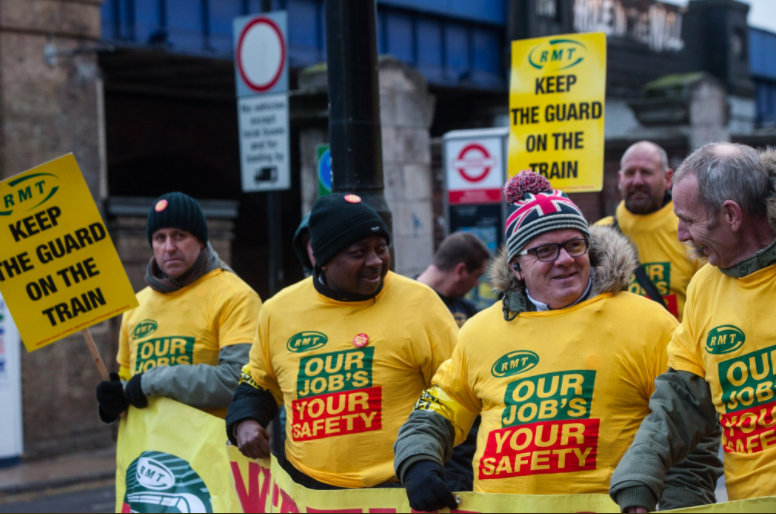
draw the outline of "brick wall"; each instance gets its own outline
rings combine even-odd
[[[43,58],[47,44],[58,51],[93,46],[100,35],[100,0],[3,0],[0,6],[0,177],[5,178],[70,152],[74,153],[95,198],[101,199],[105,183],[104,155],[100,135],[102,87],[95,54],[84,54],[73,57],[60,56],[52,67]],[[25,457],[34,458],[108,445],[112,443],[112,430],[99,423],[94,391],[100,377],[80,333],[32,354],[22,351],[22,378]],[[92,333],[106,361],[113,357],[111,321],[92,328]]]

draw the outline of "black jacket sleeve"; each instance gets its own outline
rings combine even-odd
[[[255,420],[266,429],[269,424],[277,415],[279,410],[277,402],[271,392],[265,389],[255,387],[247,382],[243,382],[238,386],[231,404],[228,409],[226,420],[227,435],[231,443],[236,446],[237,444],[234,434],[234,429],[237,423],[249,419]]]

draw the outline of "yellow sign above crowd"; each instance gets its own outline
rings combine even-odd
[[[32,352],[74,333],[85,329],[137,306],[134,292],[104,223],[73,155],[70,154],[0,182],[0,289],[28,351]]]
[[[555,36],[512,42],[512,67],[510,83],[510,125],[508,174],[512,176],[525,169],[531,169],[549,179],[554,188],[569,192],[597,192],[602,190],[604,165],[604,127],[606,76],[606,36],[602,33],[591,33]]]

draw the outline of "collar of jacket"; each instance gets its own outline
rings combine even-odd
[[[590,254],[592,286],[586,299],[595,297],[603,293],[616,293],[627,290],[630,283],[630,277],[638,264],[637,252],[635,248],[625,236],[610,227],[602,226],[595,226],[590,228],[591,234],[589,256]],[[508,261],[506,248],[502,246],[489,268],[489,279],[495,291],[502,295],[502,306],[505,320],[510,321],[516,318],[520,313],[537,311],[535,306],[527,297],[524,284],[516,278]]]
[[[772,265],[776,264],[776,239],[769,246],[759,251],[751,257],[730,268],[719,268],[722,273],[733,278],[741,278],[745,277]]]
[[[354,293],[346,293],[335,290],[326,285],[322,278],[322,270],[316,265],[313,275],[313,283],[316,290],[319,294],[336,301],[343,302],[360,302],[370,300],[375,298],[379,295],[383,288],[386,280],[383,280],[375,293],[370,295],[362,295]]]

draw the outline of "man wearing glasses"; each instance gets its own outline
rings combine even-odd
[[[495,260],[492,270],[494,285],[504,293],[503,305],[495,305],[474,317],[463,327],[451,358],[442,365],[401,430],[394,446],[396,475],[405,486],[412,508],[425,511],[454,506],[454,499],[442,480],[442,465],[467,434],[474,418],[481,413],[482,420],[474,462],[474,491],[489,493],[538,494],[607,494],[611,474],[648,413],[655,378],[667,369],[666,348],[678,321],[656,303],[626,291],[637,260],[633,249],[622,235],[607,227],[590,228],[577,206],[561,191],[553,190],[546,178],[526,170],[508,182],[504,192],[510,207],[506,227],[507,248]],[[677,501],[666,506],[677,508],[699,500],[710,504],[719,470],[701,466],[695,455],[686,460],[688,472],[679,465],[669,472],[669,479],[678,474],[686,478],[676,481],[667,480],[666,488],[691,489],[694,495],[675,494]]]

